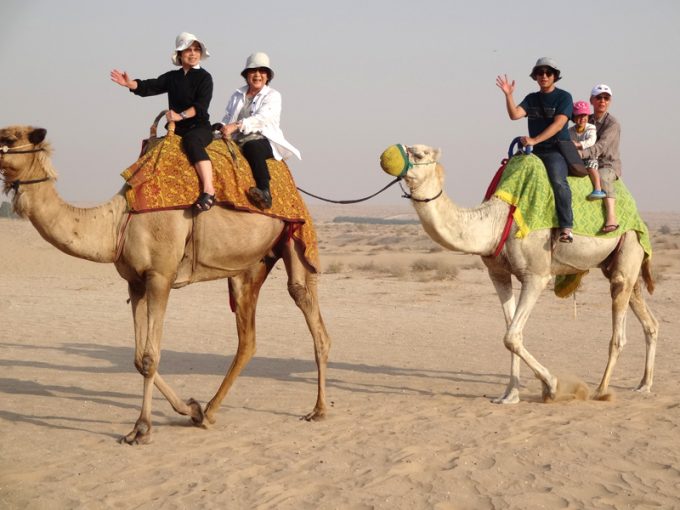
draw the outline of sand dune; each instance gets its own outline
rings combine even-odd
[[[141,406],[142,379],[133,367],[133,332],[126,285],[113,268],[68,257],[47,244],[25,220],[0,220],[0,456],[0,508],[190,508],[431,509],[680,508],[680,403],[676,394],[680,370],[678,291],[680,284],[680,214],[645,215],[651,229],[658,288],[648,300],[661,325],[654,387],[649,395],[630,392],[643,375],[644,337],[635,316],[629,315],[627,344],[614,373],[612,402],[574,401],[547,405],[540,402],[540,386],[523,365],[522,402],[514,406],[495,406],[488,400],[501,394],[507,381],[510,358],[502,343],[504,324],[497,298],[477,258],[442,251],[415,225],[367,225],[332,223],[347,207],[314,208],[324,269],[320,282],[321,308],[333,342],[328,380],[329,418],[314,424],[298,419],[314,406],[316,377],[312,343],[302,317],[287,294],[284,268],[279,263],[262,291],[258,312],[258,352],[225,400],[212,428],[194,428],[157,393],[154,400],[154,443],[139,448],[120,445],[116,440],[131,429]],[[217,388],[235,350],[236,335],[224,280],[174,290],[167,315],[160,372],[182,397],[207,402]],[[565,381],[582,381],[594,390],[605,367],[610,330],[608,284],[593,270],[574,300],[543,294],[525,330],[525,342],[533,354]],[[367,215],[405,214],[378,208],[360,210]]]

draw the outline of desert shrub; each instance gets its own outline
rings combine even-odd
[[[459,272],[459,268],[455,265],[441,260],[420,258],[416,260],[411,264],[410,268],[412,272],[418,274],[417,279],[420,281],[427,281],[449,279],[455,279]]]
[[[662,225],[658,230],[660,234],[667,235],[671,233],[671,230],[669,226],[667,225]]]
[[[334,262],[329,263],[327,267],[325,269],[324,273],[329,274],[335,274],[342,273],[344,270],[344,265],[342,262],[336,261],[332,261]]]

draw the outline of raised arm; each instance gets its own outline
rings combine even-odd
[[[111,71],[110,76],[111,80],[120,85],[126,87],[131,90],[135,90],[138,85],[136,80],[130,79],[128,75],[125,71],[120,71],[115,69]]]
[[[523,108],[516,105],[513,96],[515,85],[515,81],[509,81],[506,75],[499,75],[496,80],[496,84],[501,90],[504,93],[506,101],[506,107],[510,120],[517,120],[526,116],[526,112]]]

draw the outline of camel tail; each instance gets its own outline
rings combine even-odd
[[[650,295],[654,293],[655,287],[655,282],[652,274],[651,261],[651,257],[645,257],[645,258],[642,264],[641,271],[642,277],[645,283],[647,289]]]

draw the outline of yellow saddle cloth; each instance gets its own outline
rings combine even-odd
[[[215,140],[206,148],[212,163],[216,205],[271,216],[293,224],[293,237],[304,245],[306,261],[319,270],[317,238],[311,217],[296,187],[286,162],[271,159],[267,161],[271,177],[270,186],[272,197],[272,208],[262,211],[251,204],[244,193],[255,184],[249,164],[233,141]],[[194,168],[189,162],[181,146],[181,138],[173,133],[169,133],[133,164],[121,173],[128,186],[125,193],[129,209],[135,214],[161,210],[192,208],[200,192],[199,180]]]

